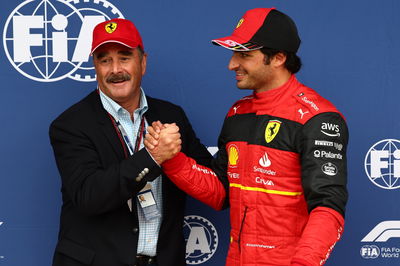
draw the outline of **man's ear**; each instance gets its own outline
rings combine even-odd
[[[275,54],[272,60],[272,64],[277,67],[284,66],[284,65],[286,61],[287,57],[284,53],[280,52],[276,54]]]

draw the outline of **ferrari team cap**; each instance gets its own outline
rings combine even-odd
[[[113,42],[122,44],[130,48],[140,47],[144,50],[142,39],[136,27],[131,21],[124,19],[119,18],[115,18],[101,23],[96,26],[93,31],[93,37],[92,42],[91,55],[100,45]]]
[[[259,49],[263,47],[286,51],[289,52],[297,52],[301,41],[298,35],[297,27],[294,22],[290,17],[274,8],[256,8],[247,11],[239,21],[231,36],[221,38],[212,40],[213,44],[219,45],[228,49],[236,51],[247,51]]]

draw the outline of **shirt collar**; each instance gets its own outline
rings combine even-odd
[[[112,99],[105,94],[98,88],[102,104],[105,110],[109,113],[116,119],[125,111],[126,112],[128,111],[126,110]],[[140,87],[141,94],[140,92],[140,97],[139,108],[138,108],[133,112],[141,116],[148,110],[148,105],[146,97],[143,89],[141,88]]]

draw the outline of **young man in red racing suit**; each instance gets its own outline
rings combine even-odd
[[[348,140],[348,132],[344,118],[331,103],[298,81],[294,75],[301,67],[300,59],[295,55],[300,43],[295,24],[288,16],[274,9],[260,8],[247,11],[231,36],[212,41],[217,44],[234,51],[228,68],[236,72],[237,86],[241,89],[252,89],[255,93],[236,102],[228,112],[219,139],[219,151],[210,169],[197,164],[194,160],[181,153],[168,152],[162,141],[165,135],[160,124],[153,125],[146,140],[147,147],[155,160],[162,165],[164,172],[178,187],[194,197],[218,210],[230,206],[231,236],[226,265],[261,265],[323,265],[343,232],[345,206],[347,201],[346,178],[346,148]]]

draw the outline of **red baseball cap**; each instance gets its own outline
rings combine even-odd
[[[137,29],[133,23],[126,19],[116,18],[101,23],[96,26],[93,31],[93,35],[92,44],[91,54],[100,46],[103,44],[112,42],[121,44],[126,46],[130,48],[141,47],[142,50],[144,50],[142,39]]]
[[[298,33],[296,25],[290,17],[274,8],[256,8],[247,11],[239,21],[231,36],[221,38],[212,40],[212,43],[234,51],[247,51],[259,49],[263,47],[292,52],[297,52],[301,42]]]

